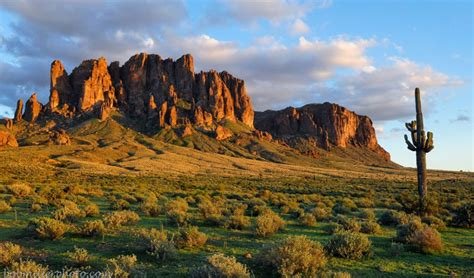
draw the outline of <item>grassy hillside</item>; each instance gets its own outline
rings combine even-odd
[[[135,277],[147,276],[187,277],[199,267],[206,265],[209,256],[219,253],[236,258],[254,277],[275,277],[291,268],[267,264],[266,250],[292,236],[305,235],[309,240],[320,243],[324,250],[325,264],[316,271],[322,277],[403,277],[447,277],[452,274],[462,277],[473,276],[474,229],[462,221],[464,209],[474,201],[474,177],[472,173],[429,171],[429,178],[432,216],[419,220],[412,213],[416,198],[416,172],[412,169],[366,165],[341,155],[328,153],[316,159],[300,155],[283,146],[263,141],[244,135],[231,139],[240,141],[219,143],[210,137],[197,132],[181,139],[174,130],[164,130],[154,138],[139,133],[114,120],[103,121],[90,120],[68,131],[74,139],[71,146],[39,145],[32,144],[16,149],[0,149],[0,249],[9,254],[15,253],[5,247],[6,241],[21,246],[21,254],[0,262],[0,269],[19,269],[19,260],[32,260],[52,270],[110,271],[118,274],[121,270]],[[442,250],[424,250],[418,244],[421,240],[402,243],[396,241],[406,222],[421,222],[417,230],[435,229],[439,231],[443,245]],[[330,244],[343,231],[370,240],[370,247],[358,258],[342,258]],[[283,219],[284,226],[263,238],[261,231],[278,226],[275,217]],[[291,262],[295,268],[303,261],[293,249]],[[118,255],[136,255],[136,262],[130,257],[127,264]],[[236,265],[227,265],[225,269],[237,269]],[[284,255],[273,252],[274,259]],[[429,238],[428,242],[434,244],[436,239]],[[226,126],[231,129],[242,128],[237,126]],[[320,257],[311,261],[323,262]]]

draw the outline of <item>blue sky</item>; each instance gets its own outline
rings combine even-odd
[[[428,155],[428,168],[473,171],[473,129],[472,64],[473,6],[471,1],[333,1],[326,0],[210,1],[55,1],[8,1],[0,1],[0,115],[10,116],[16,99],[26,98],[35,90],[46,103],[49,87],[49,65],[53,59],[61,59],[69,72],[84,59],[105,56],[109,61],[118,60],[123,64],[132,54],[143,51],[176,58],[185,53],[191,53],[195,58],[197,70],[212,68],[229,71],[245,80],[256,110],[275,109],[315,102],[336,102],[373,119],[380,144],[390,152],[394,161],[406,166],[415,166],[415,155],[406,149],[403,139],[405,131],[403,123],[414,118],[413,90],[417,85],[422,89],[426,128],[435,133],[435,149]]]

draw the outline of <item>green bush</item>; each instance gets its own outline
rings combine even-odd
[[[375,221],[376,219],[374,211],[371,209],[363,209],[360,214],[360,217],[363,219],[370,221]]]
[[[108,260],[106,269],[108,273],[109,273],[114,277],[130,277],[130,276],[136,268],[137,258],[136,256],[132,254],[133,255],[121,255],[115,258],[111,259]]]
[[[386,210],[380,217],[378,221],[381,225],[388,226],[394,226],[402,224],[406,224],[409,220],[409,216],[403,212],[399,212],[391,210]]]
[[[316,222],[316,217],[312,214],[304,213],[306,214],[301,215],[298,220],[301,225],[309,227],[313,227],[315,226],[317,221]]]
[[[279,273],[280,276],[285,277],[314,277],[317,272],[322,268],[323,268],[327,261],[323,248],[320,244],[309,239],[305,236],[294,236],[286,239],[282,242],[268,249],[263,249],[258,258],[260,264],[268,266]]]
[[[24,261],[20,260],[20,261],[12,263],[10,268],[8,268],[9,271],[17,273],[27,273],[36,275],[33,277],[47,277],[46,275],[48,271],[48,267],[47,266],[43,266],[31,260],[28,260]]]
[[[22,249],[19,245],[9,242],[0,242],[0,265],[5,266],[10,266],[11,264],[19,259],[22,253]]]
[[[40,217],[32,220],[28,226],[29,230],[34,232],[36,236],[42,239],[48,239],[55,240],[61,238],[68,230],[68,225],[67,225],[60,221],[55,219],[44,217]]]
[[[163,261],[175,258],[177,253],[177,251],[174,243],[168,238],[168,234],[164,231],[155,229],[154,227],[150,229],[142,229],[138,231],[138,236],[141,240],[145,246],[149,254],[155,257],[160,261]]]
[[[102,220],[94,220],[92,221],[87,221],[83,223],[79,230],[81,235],[89,237],[93,237],[100,236],[104,235],[106,233],[106,229],[104,224]]]
[[[328,253],[334,256],[351,259],[359,259],[369,254],[371,247],[371,243],[367,236],[362,234],[349,232],[343,232],[334,235],[329,241],[325,247]]]
[[[312,213],[316,218],[318,220],[326,220],[330,218],[331,216],[331,211],[329,208],[323,207],[315,207]]]
[[[413,217],[408,223],[401,225],[397,226],[397,231],[395,241],[403,243],[408,243],[415,232],[421,230],[424,226],[420,219],[416,217]]]
[[[83,266],[87,264],[89,262],[90,258],[90,256],[87,250],[83,248],[74,247],[74,250],[69,252],[67,252],[67,257],[75,264],[79,266]]]
[[[152,194],[145,199],[140,205],[140,209],[145,215],[154,217],[158,216],[162,213],[162,209],[160,205],[157,204],[158,200],[155,194],[152,193]]]
[[[468,203],[462,204],[462,205],[455,209],[454,209],[453,213],[454,215],[451,222],[451,225],[460,227],[469,228],[474,228],[474,202],[470,202]]]
[[[33,193],[33,191],[31,187],[25,184],[21,183],[13,183],[15,184],[8,185],[7,188],[10,193],[16,197],[21,198],[23,198],[29,196]]]
[[[426,226],[421,229],[416,231],[415,231],[413,235],[409,239],[408,243],[417,250],[423,253],[428,254],[432,254],[441,252],[443,248],[443,245],[441,237],[438,231],[431,227]]]
[[[268,237],[272,235],[281,229],[284,228],[285,224],[284,220],[279,216],[271,210],[269,210],[271,209],[267,210],[259,216],[257,217],[256,221],[256,225],[255,232],[257,236],[262,237]]]
[[[109,228],[118,228],[124,225],[133,225],[137,223],[140,219],[139,215],[134,212],[125,210],[123,211],[115,211],[111,213],[110,213],[104,217],[104,221],[105,225]]]
[[[100,210],[98,206],[98,205],[92,203],[85,206],[84,209],[85,216],[89,217],[98,216],[100,214]]]
[[[182,225],[186,224],[188,217],[187,212],[189,207],[187,201],[181,198],[177,198],[177,199],[170,201],[166,206],[166,215],[169,221],[178,225]]]
[[[337,201],[333,208],[333,212],[340,214],[347,214],[353,211],[356,211],[358,207],[354,201],[348,198],[344,198],[341,200]]]
[[[251,277],[249,271],[246,266],[238,262],[235,257],[229,257],[222,254],[214,254],[208,258],[207,265],[196,269],[190,272],[190,277],[195,278],[218,278],[222,277],[237,278],[247,278]]]
[[[3,200],[0,200],[0,213],[2,213],[9,212],[12,208],[8,203]]]
[[[363,222],[361,226],[361,232],[367,234],[377,234],[381,233],[381,228],[379,224],[373,221],[366,221],[368,222]]]
[[[86,216],[85,212],[81,211],[77,204],[71,201],[64,201],[61,206],[52,213],[54,219],[62,221],[71,222],[76,222],[77,220]]]
[[[208,238],[207,235],[199,231],[197,227],[193,226],[190,226],[180,230],[179,235],[177,239],[177,245],[181,248],[187,248],[200,247],[206,244]]]
[[[422,222],[438,230],[440,230],[446,228],[446,226],[443,220],[434,216],[425,216],[423,217],[422,218]]]

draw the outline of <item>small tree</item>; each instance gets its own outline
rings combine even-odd
[[[420,214],[424,213],[427,195],[426,166],[426,153],[430,152],[434,148],[433,143],[433,132],[428,132],[425,134],[423,122],[423,116],[422,112],[420,91],[417,87],[415,91],[416,117],[416,121],[411,121],[411,123],[406,123],[406,128],[411,132],[411,142],[407,135],[404,136],[408,149],[416,152],[418,189],[419,197],[419,210]]]

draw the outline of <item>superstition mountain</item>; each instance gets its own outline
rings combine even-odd
[[[84,129],[84,123],[91,121],[110,122],[151,138],[175,144],[179,144],[201,150],[240,156],[261,158],[282,163],[281,154],[289,151],[318,158],[335,150],[339,154],[346,154],[352,150],[365,151],[377,161],[390,161],[390,155],[378,144],[372,122],[367,116],[361,116],[336,104],[311,104],[298,108],[289,107],[279,111],[254,112],[244,81],[235,77],[226,71],[218,72],[214,70],[195,72],[193,56],[187,54],[176,60],[162,59],[159,55],[142,53],[133,56],[121,67],[118,62],[107,63],[104,57],[84,61],[68,74],[61,61],[56,60],[51,63],[49,101],[45,104],[40,103],[35,92],[26,102],[18,101],[14,119],[4,119],[5,126],[0,133],[0,145],[16,146],[15,136],[20,146],[46,143],[60,145],[71,144],[85,132],[77,132],[78,127]],[[32,140],[42,134],[47,136],[47,140]],[[242,150],[250,155],[242,155]]]

